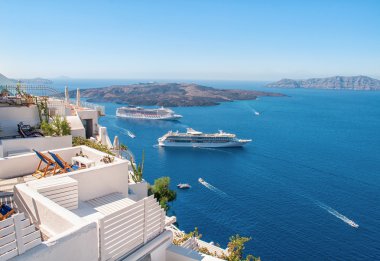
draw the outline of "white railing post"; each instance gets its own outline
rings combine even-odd
[[[144,226],[143,233],[143,239],[145,245],[147,241],[147,217],[148,213],[147,206],[147,202],[148,198],[144,198],[143,200],[144,204],[143,203],[144,211],[144,218],[143,222]]]
[[[102,260],[106,260],[105,242],[104,241],[104,218],[103,218],[99,220],[99,254],[99,260],[104,261]]]
[[[14,220],[14,225],[15,231],[16,241],[18,252],[19,255],[23,254],[25,251],[23,239],[22,234],[22,229],[21,220],[24,219],[24,215],[22,214],[17,214],[12,217]]]

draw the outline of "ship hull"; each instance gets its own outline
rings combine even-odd
[[[247,141],[234,141],[222,143],[189,143],[173,142],[159,141],[158,145],[162,147],[183,147],[202,148],[220,148],[237,147],[241,147],[245,145],[250,142],[252,141],[248,140],[245,140]]]
[[[117,118],[118,117],[130,119],[145,120],[160,120],[173,121],[178,120],[183,117],[179,115],[168,116],[158,117],[148,117],[136,115],[126,115],[118,113],[116,113]]]

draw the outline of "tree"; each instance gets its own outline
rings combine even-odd
[[[248,261],[249,260],[260,261],[260,257],[257,258],[252,255],[247,255],[245,259],[243,259],[243,252],[245,248],[245,243],[251,240],[251,238],[245,237],[241,237],[241,236],[237,234],[237,235],[230,237],[230,241],[227,246],[228,251],[228,255],[223,255],[222,258],[228,261],[240,261],[244,260]]]
[[[162,207],[166,210],[170,209],[167,203],[175,200],[176,198],[176,193],[175,191],[170,189],[169,187],[170,183],[170,177],[162,177],[155,180],[154,185],[149,188],[149,192],[150,194],[154,194],[154,196],[159,202],[161,206]]]

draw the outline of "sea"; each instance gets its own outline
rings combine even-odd
[[[197,81],[193,82],[213,87],[272,91],[283,93],[287,97],[260,97],[256,100],[228,102],[208,107],[178,107],[172,109],[184,116],[179,122],[127,120],[115,117],[115,110],[123,104],[101,103],[106,109],[106,115],[100,119],[100,124],[106,126],[112,140],[116,134],[139,161],[145,152],[144,178],[152,184],[157,177],[170,176],[172,189],[177,190],[177,198],[170,206],[169,215],[176,215],[180,229],[188,232],[197,227],[202,235],[202,239],[226,247],[230,237],[237,234],[253,238],[246,244],[245,253],[260,256],[262,260],[380,260],[380,92],[370,91],[323,90],[309,89],[267,89],[264,82],[224,81]],[[186,131],[188,127],[204,132],[215,132],[222,130],[236,134],[240,138],[254,140],[243,148],[214,149],[202,148],[159,148],[156,140],[170,130]],[[68,84],[70,89],[101,87],[113,84],[124,84],[140,82],[145,80],[69,80],[56,80],[54,84],[59,89]],[[178,190],[175,186],[179,183],[188,183],[193,187],[188,190]],[[131,140],[126,131],[134,133],[137,137]],[[200,177],[206,181],[205,186],[197,181]]]

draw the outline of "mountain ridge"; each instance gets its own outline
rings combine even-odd
[[[15,79],[9,78],[4,75],[0,73],[0,84],[3,85],[13,85],[18,83],[18,82],[26,84],[52,84],[53,82],[51,80],[38,77],[29,79]]]
[[[380,80],[375,79],[367,76],[360,75],[358,76],[337,76],[322,78],[313,78],[302,80],[286,79],[282,79],[279,81],[267,84],[266,87],[275,88],[305,88],[328,89],[335,89],[358,90],[380,90]]]
[[[209,106],[216,105],[222,102],[230,102],[236,100],[253,100],[260,96],[280,97],[285,95],[278,93],[245,90],[229,89],[218,89],[211,87],[190,83],[138,83],[140,84],[116,85],[106,87],[86,89],[81,90],[81,97],[87,98],[89,102],[108,102],[127,103],[133,105],[150,105],[174,107],[179,106]],[[71,97],[75,96],[76,92],[71,90],[70,95]]]

